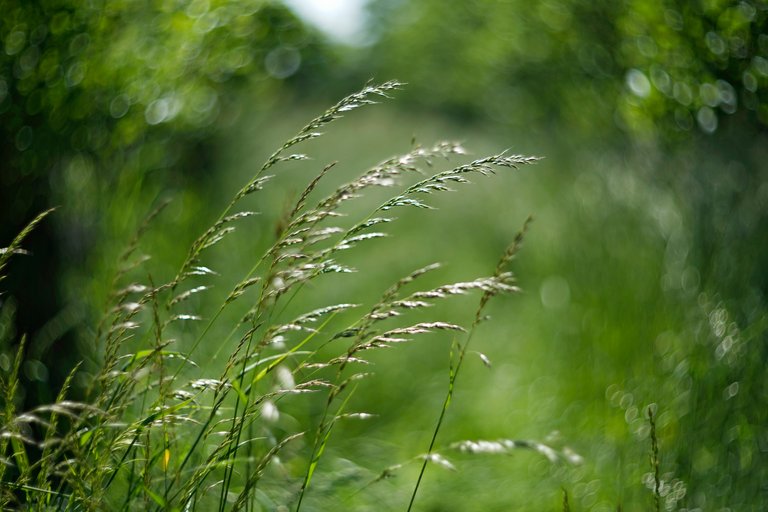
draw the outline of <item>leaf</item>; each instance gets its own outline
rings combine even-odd
[[[154,492],[148,487],[146,485],[142,485],[145,491],[154,502],[162,508],[166,508],[166,502],[163,497]]]

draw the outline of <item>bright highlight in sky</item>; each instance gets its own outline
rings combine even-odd
[[[284,0],[287,5],[306,21],[312,24],[332,38],[339,42],[349,44],[362,44],[365,40],[364,25],[366,16],[365,7],[366,0]]]

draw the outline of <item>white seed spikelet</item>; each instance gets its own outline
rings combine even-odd
[[[452,471],[456,471],[456,467],[447,459],[443,456],[437,453],[432,453],[421,456],[421,458],[426,460],[439,466]]]
[[[204,291],[210,288],[209,286],[200,286],[193,288],[182,293],[177,296],[170,301],[170,305],[173,305],[187,299],[194,294]]]

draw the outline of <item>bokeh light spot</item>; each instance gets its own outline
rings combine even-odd
[[[272,76],[279,79],[287,78],[297,72],[301,64],[301,57],[299,52],[294,48],[285,46],[281,46],[269,52],[265,58],[264,64],[267,72]]]
[[[26,35],[25,31],[21,30],[21,27],[16,27],[9,35],[6,39],[5,44],[5,51],[7,55],[11,56],[16,54],[20,52],[24,47],[26,43]]]
[[[23,126],[17,133],[15,141],[16,146],[19,151],[24,151],[28,149],[32,145],[33,137],[33,129],[29,126]]]
[[[696,119],[701,129],[706,133],[712,133],[716,131],[718,124],[717,116],[711,108],[704,106],[699,109],[696,115]]]
[[[49,377],[49,373],[48,370],[44,364],[38,360],[30,359],[24,363],[23,371],[27,378],[32,381],[47,382]]]
[[[723,55],[727,48],[726,44],[720,36],[714,32],[711,31],[706,34],[705,39],[706,44],[709,50],[716,55]]]
[[[691,89],[686,83],[682,82],[676,82],[673,88],[673,94],[675,99],[681,104],[687,106],[691,104],[693,97]]]
[[[636,69],[632,69],[627,72],[626,79],[627,85],[633,94],[642,98],[648,97],[651,90],[651,83],[642,71]]]
[[[551,276],[542,283],[540,290],[541,301],[544,306],[549,309],[561,309],[566,307],[570,302],[570,287],[568,283],[563,277],[557,276]]]
[[[115,118],[121,118],[127,113],[130,106],[130,102],[126,95],[121,94],[117,96],[111,101],[110,106],[110,115]]]

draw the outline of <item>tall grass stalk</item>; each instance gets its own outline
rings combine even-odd
[[[457,347],[457,356],[455,362],[453,356],[454,351],[451,352],[451,361],[447,391],[429,445],[426,455],[423,460],[408,506],[408,512],[412,510],[416,496],[432,454],[447,411],[454,393],[455,385],[470,343],[477,327],[482,321],[485,307],[490,299],[500,291],[495,289],[488,289],[483,291],[471,328],[464,343],[459,343]],[[511,286],[511,274],[506,270],[511,261],[520,249],[524,236],[532,219],[529,217],[518,234],[498,262],[494,274],[495,278],[505,280]],[[511,292],[518,291],[513,287],[503,291]]]

